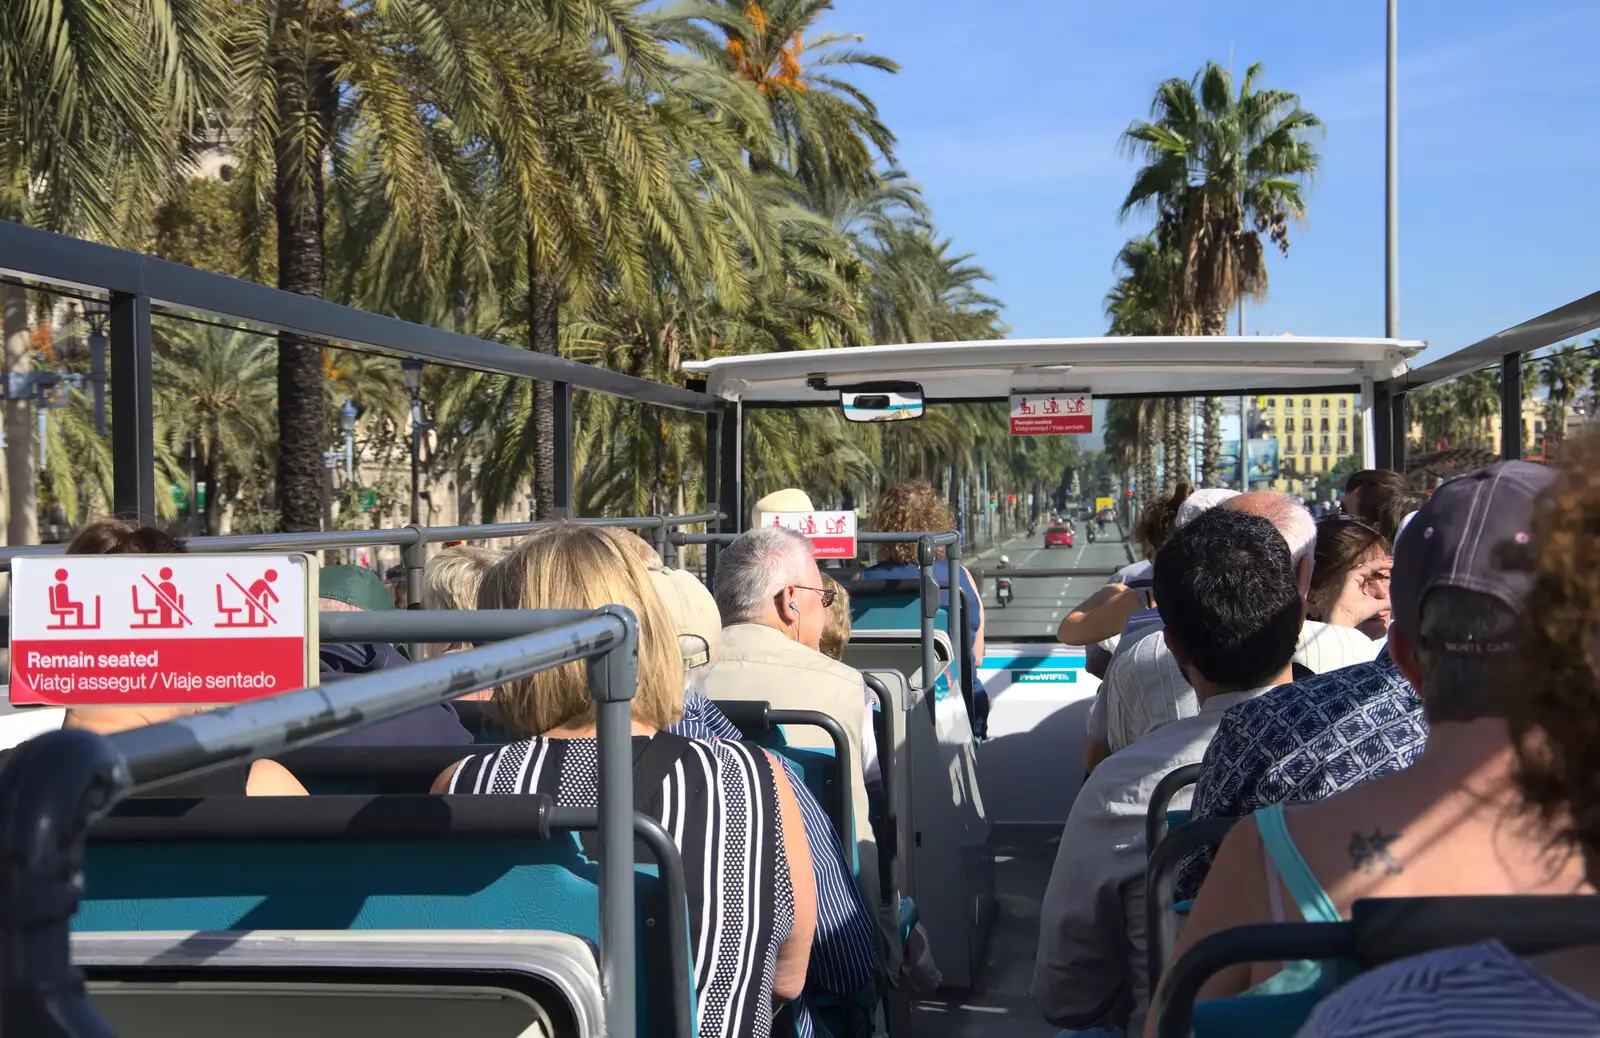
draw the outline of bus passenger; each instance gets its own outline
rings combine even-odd
[[[845,859],[839,836],[831,819],[789,761],[778,755],[800,807],[812,861],[817,895],[817,927],[805,984],[807,995],[855,996],[872,983],[877,962],[872,916]],[[714,598],[693,574],[684,570],[652,569],[650,578],[676,628],[685,672],[684,716],[668,730],[686,738],[742,740],[744,734],[701,692],[707,675],[720,656],[722,622]]]
[[[1429,729],[1426,746],[1415,764],[1319,802],[1286,808],[1280,803],[1261,809],[1235,827],[1224,841],[1183,931],[1174,956],[1208,934],[1239,925],[1280,921],[1338,921],[1358,898],[1577,892],[1585,887],[1581,862],[1549,853],[1554,831],[1520,815],[1512,783],[1514,748],[1502,703],[1509,693],[1530,694],[1509,664],[1519,645],[1532,574],[1500,566],[1499,553],[1527,543],[1535,502],[1550,490],[1555,473],[1537,464],[1509,460],[1442,483],[1404,532],[1397,547],[1391,589],[1394,614],[1388,645],[1394,661],[1423,699]],[[1320,962],[1244,964],[1219,971],[1202,988],[1203,997],[1227,996],[1250,990],[1279,992],[1314,989],[1327,983]]]
[[[956,523],[945,503],[929,485],[919,482],[906,482],[890,488],[876,501],[871,518],[874,531],[897,533],[937,533],[953,530]],[[876,562],[861,572],[862,579],[916,579],[920,572],[917,565],[918,544],[912,542],[875,544]],[[969,651],[976,665],[980,666],[984,653],[985,616],[981,596],[968,570],[963,565],[960,569],[960,583],[964,593],[963,604]],[[980,738],[986,736],[989,699],[975,672],[971,677],[973,697],[973,715],[970,720],[973,734]],[[941,591],[941,603],[948,609],[951,577],[943,546],[935,551],[934,576],[945,588]]]
[[[146,792],[143,796],[190,797],[241,795],[262,796],[307,795],[304,787],[286,768],[274,761],[263,759],[246,764],[231,766],[193,778],[176,780]],[[114,520],[103,520],[83,528],[67,547],[68,555],[157,554],[179,554],[187,552],[183,543],[158,529]],[[183,706],[104,706],[68,708],[62,726],[109,734],[157,723],[199,712],[202,708]],[[13,751],[0,751],[0,762]]]
[[[1300,679],[1226,713],[1210,745],[1193,792],[1190,821],[1214,817],[1239,817],[1275,803],[1299,803],[1320,800],[1411,765],[1421,753],[1428,734],[1421,701],[1384,646],[1375,660]],[[1327,574],[1335,578],[1321,593],[1322,601],[1339,594],[1358,603],[1368,595],[1362,565],[1389,561],[1379,535],[1358,520],[1338,516],[1320,523],[1311,601],[1319,601],[1319,584]],[[1194,898],[1212,861],[1209,850],[1198,850],[1186,858],[1175,885],[1175,900]],[[1387,616],[1387,575],[1382,593]]]
[[[1591,437],[1562,445],[1559,483],[1536,507],[1532,528],[1531,585],[1526,593],[1527,636],[1508,682],[1498,687],[1515,739],[1517,762],[1514,775],[1523,808],[1541,818],[1543,827],[1580,858],[1591,887],[1600,873],[1600,699],[1594,631],[1600,626],[1600,577],[1595,530],[1600,529],[1600,440]],[[1379,1033],[1404,1038],[1441,1034],[1464,1038],[1526,1034],[1576,1038],[1600,1034],[1600,948],[1593,944],[1519,958],[1496,940],[1400,960],[1367,973],[1322,1002],[1301,1032],[1302,1038],[1348,1038]],[[1531,564],[1526,560],[1505,559],[1503,565]]]
[[[1318,522],[1312,579],[1307,601],[1307,618],[1358,630],[1376,640],[1386,638],[1389,619],[1388,586],[1392,556],[1390,542],[1374,527],[1359,519],[1348,516],[1336,516]],[[1347,587],[1353,580],[1357,586],[1353,589]]]
[[[448,702],[425,707],[386,721],[326,739],[324,746],[463,746],[473,743],[472,735],[461,722],[454,705]],[[374,571],[359,566],[339,565],[323,567],[318,577],[319,612],[393,612],[394,601],[387,587]],[[407,665],[411,662],[391,643],[325,644],[319,644],[320,680],[326,684]]]
[[[1031,993],[1047,1020],[1061,1028],[1124,1027],[1137,1034],[1148,1004],[1144,893],[1146,854],[1144,831],[1150,797],[1159,780],[1173,769],[1200,760],[1225,710],[1287,680],[1303,609],[1286,544],[1261,517],[1214,508],[1175,534],[1155,559],[1154,584],[1165,628],[1161,635],[1202,701],[1198,713],[1161,726],[1105,760],[1086,780],[1069,813],[1040,912],[1040,935]]]
[[[771,524],[769,517],[775,513],[794,512],[811,512],[815,510],[809,495],[805,491],[795,488],[785,488],[770,493],[758,500],[752,508],[751,529],[758,529]]]
[[[1131,645],[1121,645],[1108,671],[1105,693],[1109,745],[1114,753],[1160,725],[1196,714],[1199,702],[1156,630],[1149,630]],[[1289,547],[1302,600],[1309,594],[1317,527],[1306,509],[1281,492],[1257,491],[1233,496],[1219,507],[1266,517]],[[1310,620],[1303,622],[1294,656],[1302,677],[1374,659],[1380,648],[1369,638],[1353,629]]]
[[[1363,521],[1375,529],[1392,544],[1398,536],[1400,518],[1420,508],[1427,496],[1412,487],[1408,477],[1398,471],[1383,469],[1367,469],[1352,473],[1345,481],[1344,494],[1339,506],[1339,513]]]
[[[809,539],[788,529],[765,526],[743,533],[719,553],[713,590],[723,623],[721,658],[708,674],[702,691],[712,700],[762,700],[777,708],[819,711],[833,718],[845,731],[853,760],[864,763],[863,747],[873,734],[862,730],[865,683],[859,672],[818,652],[831,595],[823,585]],[[871,906],[881,903],[876,842],[868,820],[871,816],[862,767],[851,768],[851,787],[859,878]],[[785,733],[796,746],[832,749],[828,735],[814,728],[791,726]],[[892,954],[896,942],[885,944],[890,970],[899,967]]]
[[[463,544],[449,546],[426,563],[422,600],[424,609],[435,611],[470,611],[477,608],[478,591],[484,574],[504,555],[502,551]],[[429,656],[437,656],[470,648],[469,644],[460,643],[452,645],[429,647]],[[487,698],[489,693],[475,693],[462,699]]]
[[[509,552],[484,578],[480,606],[511,609],[594,609],[615,603],[629,608],[639,618],[638,691],[632,702],[635,770],[662,775],[644,809],[665,824],[681,851],[688,888],[691,949],[700,1034],[708,1038],[765,1038],[771,1033],[776,1001],[791,1001],[802,992],[816,919],[814,874],[798,804],[786,774],[764,750],[739,742],[687,740],[665,731],[682,713],[685,678],[674,628],[637,557],[612,533],[597,527],[564,525],[538,530]],[[460,760],[441,774],[432,787],[436,793],[546,793],[563,806],[592,807],[597,803],[599,764],[595,739],[595,708],[586,680],[587,664],[575,661],[496,689],[494,704],[519,742]]]

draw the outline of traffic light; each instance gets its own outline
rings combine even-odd
[[[1008,505],[1015,505],[1015,494],[1008,494]]]

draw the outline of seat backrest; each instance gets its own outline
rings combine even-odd
[[[333,746],[319,744],[276,755],[274,759],[284,766],[314,795],[361,794],[426,794],[442,771],[475,750],[471,746]]]
[[[119,1038],[159,1038],[187,1034],[225,1034],[233,1038],[269,1038],[291,1033],[298,1038],[345,1038],[350,1035],[382,1035],[386,1038],[437,1038],[441,1035],[480,1035],[489,1038],[597,1038],[603,1031],[603,995],[593,951],[585,941],[568,935],[534,931],[339,932],[261,931],[227,934],[82,933],[73,939],[73,959],[86,974],[89,993]]]
[[[90,832],[84,865],[85,895],[73,923],[73,931],[173,931],[546,930],[599,941],[598,865],[582,855],[574,832],[552,828],[551,818],[583,818],[581,828],[593,828],[594,812],[555,811],[544,796],[320,796],[287,798],[142,799],[126,801]],[[687,907],[677,851],[667,841],[665,879],[654,864],[637,867],[640,1033],[681,1037],[692,1014],[689,976]]]
[[[1172,770],[1161,779],[1153,790],[1146,817],[1146,851],[1148,856],[1161,843],[1175,822],[1170,805],[1179,792],[1195,784],[1202,767],[1201,762],[1193,762]],[[1182,821],[1188,821],[1188,814],[1185,810],[1182,815]]]
[[[773,709],[766,701],[740,700],[716,700],[714,705],[753,742],[784,757],[798,769],[807,787],[828,813],[850,858],[853,872],[859,869],[851,765],[848,737],[839,723],[828,715],[815,711]],[[833,745],[829,748],[806,748],[790,745],[781,730],[786,725],[817,727],[827,733]]]
[[[1176,943],[1180,916],[1175,912],[1174,893],[1178,869],[1189,853],[1200,848],[1216,848],[1239,819],[1235,817],[1217,817],[1188,823],[1172,830],[1148,856],[1145,895],[1146,926],[1145,935],[1150,990],[1154,990]]]
[[[1368,899],[1355,902],[1349,922],[1252,925],[1214,933],[1195,943],[1172,965],[1167,985],[1159,992],[1157,1034],[1163,1038],[1234,1035],[1262,1038],[1294,1035],[1326,990],[1267,996],[1244,996],[1195,1002],[1200,988],[1208,978],[1226,967],[1242,963],[1310,959],[1342,963],[1340,979],[1347,979],[1363,969],[1434,950],[1495,938],[1523,956],[1600,941],[1600,899],[1590,895],[1564,896],[1504,896]]]
[[[921,618],[921,596],[915,579],[895,579],[851,582],[852,644],[856,641],[857,632],[895,632],[920,644]],[[972,679],[977,669],[967,637],[963,637],[953,647],[945,676],[933,683],[936,698],[942,699],[952,687],[960,689],[972,717],[974,689]],[[920,654],[912,668],[907,669],[902,661],[854,662],[848,647],[845,662],[862,669],[875,666],[887,666],[911,674],[921,669]],[[949,640],[950,620],[948,607],[941,601],[933,619],[934,631]],[[963,617],[978,616],[978,604],[963,585],[961,589]]]

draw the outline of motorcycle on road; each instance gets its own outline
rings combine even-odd
[[[1003,609],[1009,604],[1013,597],[1012,580],[1002,572],[996,579],[996,593],[998,605]],[[1009,568],[1009,559],[1002,555],[997,566],[1003,571]]]

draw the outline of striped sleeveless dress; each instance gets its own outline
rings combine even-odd
[[[693,976],[699,1038],[770,1038],[773,1018],[773,985],[779,949],[793,926],[795,906],[771,762],[761,749],[738,742],[685,740],[685,748],[663,782],[659,820],[682,854],[687,887]],[[599,766],[594,739],[550,739],[539,737],[464,758],[451,780],[451,794],[547,794],[560,806],[593,807],[597,805]],[[635,736],[635,755],[649,740]]]

